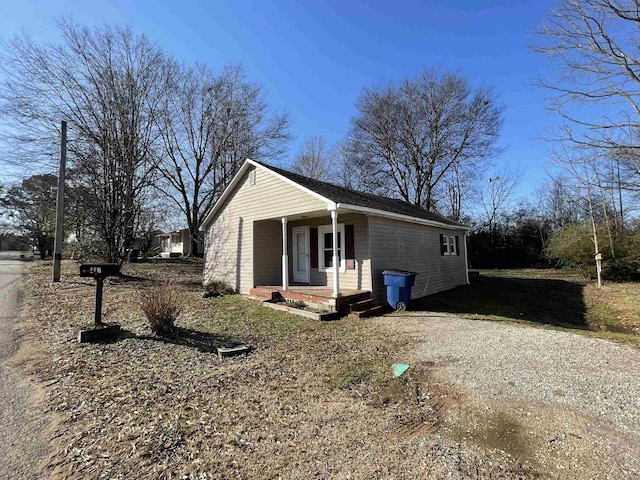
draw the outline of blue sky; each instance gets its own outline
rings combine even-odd
[[[292,158],[301,143],[312,135],[321,135],[330,146],[346,135],[357,98],[364,87],[414,74],[426,67],[436,66],[456,70],[472,79],[473,83],[494,85],[505,110],[500,144],[505,150],[495,162],[517,164],[524,172],[521,194],[531,193],[544,178],[548,155],[546,142],[539,140],[557,120],[544,109],[545,92],[532,84],[537,78],[548,74],[546,59],[531,52],[528,46],[535,42],[533,33],[556,2],[547,0],[373,1],[202,1],[186,0],[166,2],[134,0],[127,1],[71,0],[0,0],[0,35],[7,40],[22,30],[38,40],[57,42],[58,36],[55,20],[59,15],[71,15],[79,23],[89,25],[126,23],[158,44],[166,51],[186,63],[202,61],[217,69],[228,63],[241,63],[246,67],[249,79],[264,85],[271,107],[289,111],[295,140],[291,144],[288,160]]]

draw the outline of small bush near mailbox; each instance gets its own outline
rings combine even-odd
[[[183,308],[181,294],[177,287],[169,285],[163,285],[140,293],[140,305],[149,323],[150,328],[156,335],[163,336],[171,336],[175,330],[175,322],[181,313]]]

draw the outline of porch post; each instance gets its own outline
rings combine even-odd
[[[281,222],[282,220],[282,286],[283,290],[287,290],[289,285],[288,272],[288,264],[287,229],[287,223],[288,221],[286,217],[282,217]]]
[[[467,248],[467,231],[464,231],[463,236],[464,259],[465,265],[466,283],[470,285],[469,276],[469,267],[467,255],[468,255]]]
[[[340,262],[338,252],[338,239],[337,216],[337,211],[332,209],[331,214],[332,225],[333,247],[333,296],[336,297],[340,296],[339,282]],[[344,239],[341,240],[344,242]]]

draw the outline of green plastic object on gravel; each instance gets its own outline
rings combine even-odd
[[[394,377],[399,377],[405,373],[409,368],[410,366],[407,364],[405,364],[398,363],[393,365],[394,369],[393,373]]]

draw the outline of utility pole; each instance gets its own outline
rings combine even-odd
[[[64,191],[67,145],[67,122],[62,120],[61,125],[60,165],[59,168],[57,195],[56,214],[56,227],[55,232],[54,255],[53,282],[60,282],[60,275],[62,254],[63,236],[64,208]]]

